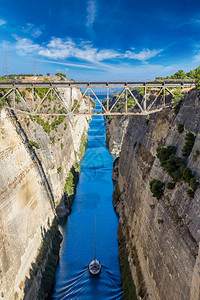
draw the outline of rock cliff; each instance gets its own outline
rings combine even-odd
[[[73,164],[81,159],[80,148],[84,134],[88,128],[88,120],[82,116],[77,117],[73,116],[58,121],[58,117],[49,117],[45,119],[46,128],[39,118],[20,117],[2,108],[0,120],[0,205],[0,299],[8,300],[15,299],[23,299],[26,278],[30,278],[29,270],[38,255],[41,244],[47,231],[51,226],[56,216],[56,209],[62,217],[68,212],[64,205],[64,186],[67,177]],[[81,98],[81,90],[73,88],[73,100]],[[69,101],[68,91],[64,90],[60,91],[64,94],[65,101]],[[26,299],[32,299],[37,300],[36,296],[32,294]],[[38,285],[33,292],[37,292]],[[83,101],[81,105],[86,105]],[[48,125],[50,129],[46,130]],[[54,122],[54,126],[50,126]]]
[[[175,155],[184,159],[186,164],[192,171],[196,179],[200,182],[200,98],[197,90],[190,90],[185,96],[181,108],[176,116],[173,110],[166,110],[151,116],[148,122],[144,116],[130,117],[127,129],[123,141],[119,163],[115,163],[114,174],[114,179],[117,180],[114,193],[114,204],[120,218],[119,239],[123,236],[125,240],[125,248],[128,253],[129,265],[139,298],[155,300],[200,300],[200,271],[199,259],[200,223],[199,219],[200,203],[200,189],[195,190],[194,198],[188,196],[189,184],[181,180],[177,182],[174,189],[167,189],[167,183],[173,179],[161,166],[156,154],[157,147],[176,146],[176,151]],[[154,178],[164,183],[164,193],[160,200],[152,196],[149,183]],[[182,155],[182,149],[185,143],[185,137],[188,130],[195,135],[195,141],[191,153],[186,159]],[[178,123],[184,124],[184,130],[181,134],[178,130]],[[117,127],[117,119],[111,121],[111,126]],[[120,131],[116,128],[111,130],[110,134]],[[124,299],[134,299],[128,297]]]

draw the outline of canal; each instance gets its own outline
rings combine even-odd
[[[113,160],[106,146],[106,131],[103,116],[94,116],[90,124],[90,128],[88,132],[88,143],[84,159],[81,163],[81,169],[79,181],[71,213],[65,225],[61,228],[64,239],[61,247],[60,258],[56,273],[54,291],[52,299],[62,299],[101,300],[122,299],[122,289],[118,253],[117,234],[118,220],[112,205],[112,201],[113,185],[111,177]],[[88,271],[88,265],[94,257],[95,239],[95,215],[97,220],[96,231],[96,258],[101,261],[102,267],[101,274],[96,277],[90,275]],[[96,110],[101,108],[96,105]]]

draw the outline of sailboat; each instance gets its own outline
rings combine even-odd
[[[101,271],[101,267],[100,260],[99,262],[96,258],[96,215],[95,217],[95,249],[94,260],[92,260],[88,266],[89,272],[93,275],[98,275]]]

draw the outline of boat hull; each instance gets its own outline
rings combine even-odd
[[[100,262],[96,259],[93,260],[93,262],[92,260],[88,266],[89,271],[91,275],[96,275],[100,274],[101,270],[101,266]]]

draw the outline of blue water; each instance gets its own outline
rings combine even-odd
[[[95,300],[114,299],[112,300],[122,299],[122,291],[118,253],[117,234],[118,220],[113,208],[112,201],[113,186],[111,177],[113,160],[105,144],[106,137],[104,120],[102,116],[94,116],[90,124],[90,128],[88,134],[88,144],[84,158],[81,164],[81,169],[79,181],[76,194],[72,208],[72,212],[68,218],[67,222],[62,228],[62,233],[64,237],[61,249],[60,258],[56,273],[54,292],[52,299],[68,299]],[[96,277],[90,275],[88,271],[88,265],[94,257],[95,237],[95,216],[97,217],[96,236],[96,240],[97,251],[96,256],[102,265],[102,270],[100,275]],[[101,108],[97,105],[96,110]]]

